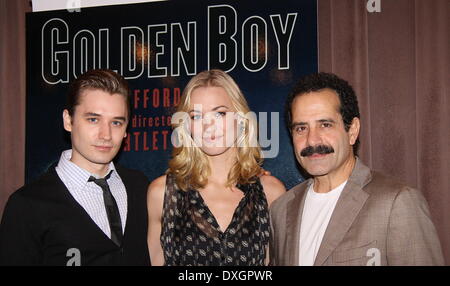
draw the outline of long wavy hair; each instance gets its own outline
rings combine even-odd
[[[190,122],[189,111],[191,95],[196,88],[203,87],[220,87],[224,89],[231,100],[232,104],[238,115],[238,122],[241,129],[235,142],[237,153],[235,162],[228,175],[227,182],[227,187],[231,187],[238,183],[239,184],[254,183],[256,177],[261,171],[262,158],[261,149],[257,141],[257,128],[256,117],[251,113],[246,100],[243,95],[239,87],[231,77],[223,71],[214,69],[216,70],[203,71],[192,78],[184,89],[180,102],[176,112],[172,118],[172,126],[174,130],[172,137],[173,147],[172,158],[169,162],[169,168],[167,172],[172,174],[175,178],[177,186],[182,190],[197,189],[205,187],[208,182],[208,178],[211,172],[207,155],[197,145],[191,136],[190,131]]]

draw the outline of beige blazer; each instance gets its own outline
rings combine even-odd
[[[354,169],[337,203],[325,233],[314,264],[315,265],[443,265],[444,261],[440,243],[430,215],[426,200],[418,190],[400,184],[389,178],[371,170],[358,159]],[[270,210],[271,226],[270,257],[270,265],[279,266],[288,266],[299,265],[299,249],[300,231],[305,195],[313,179],[309,179],[291,189],[273,203]]]

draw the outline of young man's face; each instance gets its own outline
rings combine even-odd
[[[356,141],[359,131],[359,121],[356,117],[348,132],[346,131],[342,117],[339,111],[340,103],[338,96],[334,91],[327,89],[303,94],[295,98],[292,105],[292,129],[293,143],[297,159],[300,164],[310,175],[315,176],[338,175],[347,161],[353,156],[353,151],[352,146]],[[307,152],[309,147],[313,152]],[[322,152],[315,152],[321,149]]]
[[[63,113],[64,125],[65,130],[71,132],[72,150],[72,156],[71,161],[89,172],[97,174],[107,170],[108,165],[113,159],[120,149],[123,138],[126,137],[126,128],[128,121],[128,115],[126,97],[119,94],[110,94],[101,90],[95,89],[87,89],[80,94],[79,104],[75,107],[73,116],[71,117],[66,109]]]

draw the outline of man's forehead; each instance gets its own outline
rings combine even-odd
[[[340,100],[338,96],[334,91],[330,90],[321,90],[321,91],[305,93],[296,96],[293,101],[292,106],[292,111],[300,109],[300,110],[311,109],[333,109],[339,111],[340,107]]]
[[[126,116],[128,113],[127,104],[125,96],[118,94],[112,94],[98,90],[91,90],[80,94],[77,104],[74,107],[74,111],[83,115],[87,113],[94,113],[100,116],[113,116],[111,117]]]
[[[294,99],[294,101],[305,101],[305,99],[319,101],[326,101],[336,103],[340,103],[339,95],[338,95],[336,91],[328,88],[324,88],[316,91],[311,91],[297,94]]]
[[[316,123],[320,123],[326,121],[340,122],[343,120],[338,106],[331,104],[311,104],[299,102],[297,105],[293,105],[292,110],[292,123],[294,124],[303,123],[307,124]]]
[[[92,98],[100,96],[108,96],[113,97],[117,96],[122,97],[125,101],[127,100],[127,96],[122,94],[116,93],[111,93],[107,91],[101,89],[95,88],[86,88],[82,90],[81,89],[79,96],[79,101],[83,100],[84,99],[88,96],[90,97],[88,98]]]

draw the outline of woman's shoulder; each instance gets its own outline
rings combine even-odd
[[[273,176],[269,175],[262,175],[260,178],[261,186],[262,184],[269,206],[270,206],[272,202],[282,195],[286,192],[286,189],[284,185],[280,180]]]
[[[167,175],[165,174],[155,179],[150,183],[149,187],[157,188],[164,187],[165,187],[166,182],[167,178]]]
[[[167,179],[167,175],[163,175],[153,180],[150,184],[148,188],[148,196],[151,197],[163,197],[165,189]]]

